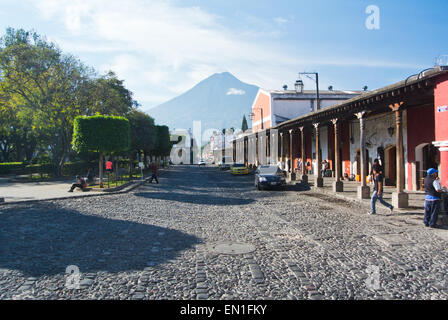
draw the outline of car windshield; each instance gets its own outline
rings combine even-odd
[[[238,168],[245,167],[245,165],[243,164],[234,164],[233,167]]]
[[[281,173],[281,171],[278,166],[260,166],[258,170],[259,170],[259,174],[264,175],[275,175]]]

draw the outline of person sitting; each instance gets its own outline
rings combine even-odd
[[[83,178],[78,175],[76,178],[78,183],[73,184],[68,192],[74,192],[72,191],[76,188],[80,188],[83,192],[87,187],[88,186],[87,184],[84,178]]]

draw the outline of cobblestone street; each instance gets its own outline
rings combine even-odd
[[[0,206],[0,299],[448,299],[447,230],[425,228],[420,220],[410,219],[402,213],[387,214],[380,205],[376,216],[368,216],[369,208],[363,204],[337,199],[313,190],[301,190],[294,185],[280,191],[257,191],[253,185],[253,176],[235,176],[212,167],[174,166],[160,178],[160,184],[146,184],[129,193],[103,196]],[[81,273],[79,290],[66,287],[75,275],[66,273],[68,266],[76,266]]]

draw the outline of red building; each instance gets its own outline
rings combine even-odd
[[[343,191],[344,176],[356,176],[359,181],[358,194],[359,198],[368,198],[371,193],[366,181],[373,159],[378,158],[383,166],[387,184],[396,186],[396,191],[393,195],[393,203],[395,207],[406,207],[408,203],[408,191],[420,190],[422,178],[426,175],[426,170],[432,167],[438,169],[442,184],[448,187],[448,67],[439,66],[407,78],[397,83],[369,92],[365,92],[360,95],[325,108],[290,119],[272,127],[280,133],[278,153],[279,160],[290,158],[293,164],[290,170],[290,178],[305,177],[311,172],[316,180],[315,185],[320,187],[322,179],[319,168],[322,160],[328,160],[334,179],[334,191]],[[295,171],[299,156],[315,166],[305,166],[300,173]],[[264,135],[270,136],[270,128],[266,127],[261,131],[251,134],[257,138]],[[248,144],[243,141],[237,141],[243,149]],[[268,144],[267,152],[272,149]]]

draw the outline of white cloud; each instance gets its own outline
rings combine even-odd
[[[227,95],[244,95],[245,93],[245,91],[241,89],[231,88],[230,88],[226,94]]]
[[[344,66],[385,66],[397,68],[408,66],[397,63],[360,59],[316,58],[302,54],[284,44],[278,43],[275,38],[276,32],[275,27],[289,22],[288,18],[278,17],[272,19],[272,28],[263,28],[261,32],[257,30],[235,30],[223,23],[223,18],[210,13],[198,7],[181,6],[177,0],[88,0],[29,0],[39,11],[44,19],[61,24],[68,32],[60,32],[48,36],[57,39],[63,50],[77,54],[98,54],[101,60],[99,68],[103,71],[113,69],[119,77],[126,80],[126,84],[135,94],[135,98],[147,107],[164,102],[187,90],[203,79],[216,72],[229,71],[243,81],[270,88],[279,88],[286,80],[294,81],[298,71],[312,64]]]
[[[288,19],[281,17],[278,17],[274,18],[274,21],[279,25],[284,25],[290,22]]]

